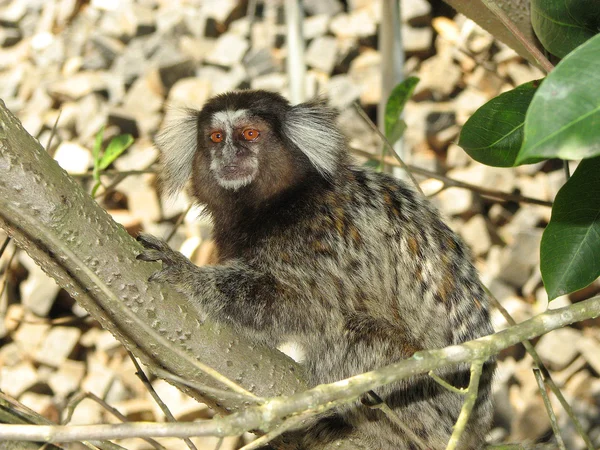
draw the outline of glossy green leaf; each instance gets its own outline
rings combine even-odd
[[[600,31],[600,5],[598,0],[531,0],[531,22],[537,36],[544,47],[555,56],[562,58],[596,34]]]
[[[400,115],[405,106],[406,103],[411,96],[415,88],[419,81],[419,78],[415,77],[409,77],[397,85],[391,92],[386,104],[384,121],[385,135],[388,140],[391,144],[398,140],[404,130],[400,130],[400,135],[397,135],[399,128],[397,128],[397,124],[400,119]]]
[[[100,169],[104,170],[130,146],[131,146],[134,141],[133,137],[129,134],[124,134],[115,137],[111,140],[106,149],[103,155],[99,165]]]
[[[492,99],[477,110],[469,119],[462,128],[458,144],[475,160],[487,165],[499,167],[510,167],[514,165],[523,141],[523,129],[526,113],[532,99],[539,85],[539,81],[533,81],[519,86]]]
[[[531,162],[541,158],[581,159],[600,155],[600,35],[597,35],[579,47],[562,60],[543,82],[535,94],[526,115],[524,131],[524,142],[517,158],[517,163]]]
[[[545,287],[550,299],[584,288],[600,276],[600,157],[582,161],[571,178],[558,192],[553,206],[551,219],[543,234],[541,245],[541,272]]]

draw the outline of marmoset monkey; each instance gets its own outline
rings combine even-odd
[[[191,179],[194,196],[212,215],[219,265],[198,267],[163,242],[144,234],[139,239],[146,249],[138,258],[147,261],[162,261],[164,267],[151,278],[171,285],[211,316],[273,346],[290,339],[300,343],[305,352],[305,363],[312,385],[333,382],[411,357],[418,350],[446,347],[492,333],[486,295],[462,242],[443,222],[433,206],[399,179],[350,164],[345,138],[335,124],[335,113],[318,100],[293,106],[279,94],[263,91],[240,91],[219,95],[167,128],[157,139],[163,162],[161,177],[168,193],[177,192]],[[425,443],[427,449],[445,449],[465,398],[444,388],[426,374],[377,389],[375,393],[393,409],[404,426],[399,426],[381,411],[357,402],[333,411],[297,434],[297,449],[313,449],[348,434],[360,449],[418,450]],[[485,363],[478,399],[458,449],[481,449],[492,416],[490,385],[495,362]],[[455,387],[466,387],[470,378],[468,364],[436,372]]]

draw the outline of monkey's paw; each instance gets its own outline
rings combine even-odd
[[[163,265],[162,269],[156,272],[149,277],[148,281],[165,282],[171,284],[175,287],[186,279],[186,275],[190,274],[196,268],[185,256],[169,247],[168,243],[148,234],[142,233],[137,236],[137,241],[141,243],[145,249],[143,252],[137,255],[136,259],[139,260],[152,262],[157,261],[161,261]]]

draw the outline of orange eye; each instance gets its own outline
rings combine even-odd
[[[242,131],[242,136],[245,140],[250,141],[252,141],[258,138],[260,134],[259,130],[247,128]]]
[[[216,132],[211,133],[210,137],[211,141],[215,143],[219,143],[223,141],[224,137],[224,135],[223,133],[219,131],[214,131]]]

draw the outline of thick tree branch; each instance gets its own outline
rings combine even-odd
[[[0,226],[51,276],[152,371],[153,367],[163,368],[191,382],[225,389],[227,382],[217,382],[204,372],[211,370],[199,362],[204,361],[214,370],[244,386],[239,392],[252,395],[269,396],[294,393],[304,388],[300,367],[280,352],[246,341],[227,327],[199,320],[199,310],[167,287],[150,285],[145,281],[157,267],[152,264],[136,262],[135,257],[142,247],[74,182],[23,128],[20,123],[0,100]],[[224,410],[234,410],[243,405],[241,401],[207,394],[203,395],[189,388],[188,393]]]

